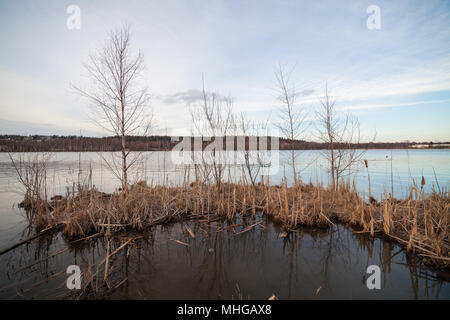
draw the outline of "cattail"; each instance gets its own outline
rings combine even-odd
[[[365,192],[363,192],[363,196],[361,200],[361,206],[360,221],[360,225],[364,227],[364,230],[366,230],[366,225],[364,217],[364,206]]]
[[[232,213],[234,217],[236,210],[236,187],[234,187],[233,190],[233,208]]]
[[[252,204],[252,215],[255,216],[256,214],[256,204],[255,193],[253,193]]]
[[[371,212],[370,227],[370,233],[371,237],[374,237],[374,220]]]
[[[383,224],[384,232],[387,234],[391,233],[390,232],[390,216],[389,212],[390,210],[390,205],[388,209],[388,201],[385,201],[383,219]]]

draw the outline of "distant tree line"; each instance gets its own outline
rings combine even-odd
[[[21,136],[23,135],[0,135],[0,151],[7,152],[108,152],[121,150],[121,137],[117,136],[107,137],[60,136],[56,135],[47,136],[39,135]],[[180,137],[178,141],[174,140],[169,136],[127,136],[127,149],[131,151],[156,151],[171,150],[182,138]],[[439,143],[423,142],[396,142],[390,143],[376,142],[365,143],[336,145],[336,148],[378,149],[399,149],[410,148],[416,145],[425,144],[434,146],[433,148],[439,147]],[[328,148],[328,144],[324,143],[300,140],[295,140],[292,147],[296,150],[323,150]],[[279,138],[279,150],[291,150],[292,143],[289,139]],[[205,147],[209,142],[205,142],[203,144]],[[270,146],[270,137],[267,144]],[[247,145],[249,139],[247,136]]]
[[[64,136],[46,136],[36,135],[30,136],[8,135],[0,135],[0,151],[19,152],[100,152],[121,151],[121,137],[117,136],[107,137],[100,137]],[[147,137],[137,136],[130,136],[129,139],[128,149],[132,151],[170,150],[171,146],[176,144],[171,142],[171,138],[167,136],[151,136]]]

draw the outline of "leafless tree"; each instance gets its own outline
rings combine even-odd
[[[253,186],[256,186],[257,180],[260,175],[262,166],[265,165],[266,155],[262,145],[262,144],[267,143],[267,135],[266,140],[262,140],[267,133],[267,120],[265,123],[249,120],[248,116],[242,112],[236,120],[237,131],[238,135],[237,138],[242,140],[240,147],[238,141],[238,150],[243,156],[243,169],[244,167],[243,178],[248,178]]]
[[[26,197],[39,199],[43,197],[45,185],[48,166],[53,154],[48,152],[36,153],[19,153],[15,154],[7,152],[16,173],[20,183],[25,189],[25,199]]]
[[[121,155],[113,154],[109,160],[102,155],[103,159],[116,177],[121,181],[124,192],[128,193],[128,183],[127,172],[141,157],[141,153],[132,153],[127,149],[126,136],[140,136],[147,135],[151,127],[152,114],[148,106],[149,100],[149,95],[146,87],[142,85],[140,80],[144,67],[144,59],[141,52],[133,53],[131,43],[131,35],[129,25],[112,31],[111,31],[104,47],[89,57],[89,62],[84,65],[90,84],[86,90],[74,85],[75,92],[89,100],[93,111],[93,119],[97,125],[108,132],[121,138]]]
[[[320,109],[316,114],[318,122],[317,127],[317,136],[322,142],[327,144],[328,148],[324,154],[329,163],[332,182],[332,187],[334,191],[338,191],[340,179],[347,174],[350,174],[351,167],[359,162],[366,150],[356,150],[355,145],[360,143],[360,126],[357,118],[347,113],[339,114],[335,107],[335,102],[330,97],[327,84],[324,93],[324,98],[320,102]]]
[[[306,114],[303,107],[298,104],[298,98],[300,94],[300,90],[291,83],[291,76],[294,70],[294,67],[288,72],[280,63],[274,71],[277,83],[278,98],[281,103],[279,110],[280,123],[277,126],[282,136],[290,141],[291,147],[291,163],[294,179],[294,185],[297,185],[297,172],[295,162],[296,158],[295,147],[295,140],[298,140],[307,128],[305,120]]]
[[[215,184],[220,188],[227,165],[226,160],[223,156],[224,152],[223,139],[233,132],[234,122],[234,116],[232,111],[233,99],[229,97],[224,97],[215,93],[208,93],[205,88],[203,80],[202,93],[202,102],[190,109],[193,127],[192,133],[196,136],[200,136],[209,139],[214,139],[204,149],[202,144],[201,159],[194,159],[202,164],[196,168],[202,176],[202,180],[206,182],[212,177]]]

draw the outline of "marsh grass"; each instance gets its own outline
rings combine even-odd
[[[172,186],[150,185],[143,181],[131,185],[127,195],[120,191],[109,194],[98,191],[90,182],[67,189],[66,196],[56,196],[45,202],[42,198],[26,197],[26,207],[33,208],[33,219],[29,222],[39,231],[61,225],[63,236],[72,241],[99,235],[109,237],[112,233],[131,229],[141,231],[152,226],[166,223],[195,219],[205,222],[224,220],[232,221],[237,215],[246,216],[255,216],[257,212],[265,214],[269,218],[282,226],[283,230],[287,234],[302,226],[326,228],[336,223],[346,223],[354,227],[356,233],[389,237],[404,247],[409,252],[418,254],[428,262],[438,267],[446,268],[450,267],[450,245],[449,212],[450,204],[447,188],[442,188],[427,195],[415,182],[410,188],[409,196],[402,200],[392,198],[389,194],[385,194],[380,202],[373,200],[366,202],[358,193],[354,184],[343,183],[337,191],[318,185],[304,184],[288,187],[285,181],[280,186],[276,185],[272,186],[268,180],[254,186],[250,184],[236,184],[222,183],[221,187],[200,183],[186,183],[181,187]]]

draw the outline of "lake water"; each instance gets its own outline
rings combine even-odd
[[[326,230],[300,229],[290,235],[289,239],[279,238],[279,228],[263,217],[256,217],[263,222],[248,233],[237,234],[242,227],[224,229],[226,225],[189,223],[197,237],[191,239],[182,224],[150,229],[127,254],[120,254],[112,260],[117,269],[112,278],[113,283],[128,279],[105,298],[159,299],[226,299],[241,297],[255,299],[266,299],[273,293],[281,299],[398,299],[450,299],[450,275],[429,269],[405,254],[403,250],[393,243],[382,239],[371,239],[354,233],[347,227],[339,226]],[[59,236],[35,241],[0,256],[0,299],[60,298],[67,294],[65,267],[75,263],[82,268],[105,257],[105,239],[96,240],[86,244],[71,245]],[[375,196],[381,197],[384,192],[390,192],[393,183],[395,197],[404,197],[413,178],[420,182],[422,176],[426,179],[425,191],[430,192],[433,183],[442,187],[450,181],[450,150],[370,150],[362,157],[368,160],[372,191]],[[80,166],[84,174],[93,168],[93,182],[100,190],[111,191],[120,186],[109,171],[103,167],[97,153],[56,153],[49,165],[48,176],[49,194],[64,193],[65,186],[77,180]],[[7,154],[0,153],[0,249],[5,248],[28,236],[29,231],[21,210],[14,206],[22,200],[16,176]],[[183,182],[184,169],[170,162],[170,154],[163,152],[145,153],[146,160],[131,177],[138,180],[144,178],[155,183],[164,181],[164,175],[169,183],[175,184]],[[298,166],[303,182],[328,183],[327,164],[319,151],[301,151],[298,155]],[[367,265],[379,265],[382,271],[382,290],[368,290],[365,284]],[[277,174],[270,177],[272,184],[280,183],[285,173],[289,182],[293,178],[288,164],[289,152],[280,153],[280,166]],[[368,191],[367,169],[361,164],[354,170],[359,192]],[[229,174],[230,179],[239,179],[240,167]],[[65,252],[47,260],[48,255],[67,248]],[[169,239],[174,239],[189,243],[189,248]]]

